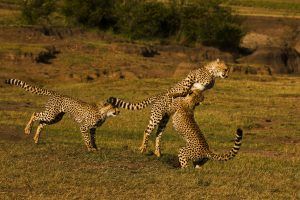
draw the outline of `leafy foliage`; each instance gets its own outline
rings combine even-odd
[[[240,21],[237,17],[232,15],[230,8],[219,7],[219,0],[213,0],[211,1],[197,1],[192,4],[189,4],[181,8],[182,18],[182,22],[181,33],[185,40],[189,42],[199,41],[209,45],[214,45],[219,46],[224,48],[233,47],[237,47],[243,34],[240,25]]]
[[[128,7],[127,5],[125,10],[122,10],[121,14],[126,17],[120,18],[119,29],[133,38],[153,38],[155,37],[164,38],[174,34],[179,28],[180,23],[180,19],[176,15],[169,7],[162,3],[158,2],[143,2],[136,6],[132,6]]]
[[[113,26],[116,22],[116,20],[114,10],[115,5],[116,1],[114,0],[88,0],[84,1],[76,0],[64,0],[64,2],[62,10],[63,14],[71,21],[74,23],[78,24],[82,24],[86,26],[93,27],[98,27],[102,29],[107,29]]]
[[[55,5],[56,1],[54,0],[26,0],[23,2],[22,11],[22,16],[26,23],[27,22],[28,24],[43,23],[45,22],[43,21],[49,22],[49,15],[55,11]]]
[[[186,3],[178,3],[178,1],[173,1],[169,3],[165,3],[152,1],[126,0],[89,0],[85,1],[75,0],[64,0],[61,8],[61,12],[68,20],[72,24],[90,27],[97,27],[103,30],[110,29],[117,33],[126,35],[131,38],[136,39],[168,38],[174,36],[185,44],[200,42],[210,45],[226,48],[237,48],[243,33],[240,24],[240,20],[235,16],[231,14],[231,9],[220,6],[220,0],[209,0],[211,1],[197,0]],[[28,22],[35,22],[34,20],[40,18],[46,18],[50,13],[54,11],[54,0],[33,0],[24,4],[23,12]]]

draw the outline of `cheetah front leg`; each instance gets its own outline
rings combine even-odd
[[[80,129],[81,132],[84,140],[84,142],[89,152],[90,151],[95,151],[98,150],[94,147],[93,146],[91,140],[90,134],[90,130],[86,127],[85,126],[81,126]]]
[[[91,144],[93,148],[95,148],[97,150],[96,140],[95,136],[96,132],[96,130],[97,129],[93,128],[91,129],[90,130]]]

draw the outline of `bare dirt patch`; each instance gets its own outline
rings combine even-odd
[[[243,149],[243,153],[250,153],[248,154],[258,155],[266,157],[285,157],[285,156],[282,152],[272,151],[267,150],[251,149]]]
[[[268,143],[277,144],[275,143],[279,144],[277,143],[286,144],[300,144],[300,137],[281,136],[276,136],[270,137],[260,136],[262,137],[258,137],[254,140],[265,142]]]
[[[0,140],[2,140],[17,141],[22,140],[27,137],[24,135],[23,130],[15,126],[7,125],[0,124]]]
[[[29,102],[16,102],[4,101],[0,101],[0,110],[7,111],[13,111],[20,110],[26,108],[30,108],[35,107],[34,104],[35,103]]]

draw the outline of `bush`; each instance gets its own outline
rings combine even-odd
[[[132,1],[127,1],[125,5],[121,5],[119,9],[119,22],[116,28],[119,32],[127,34],[130,37],[135,39],[144,38],[165,38],[175,34],[178,30],[180,25],[180,20],[176,9],[170,7],[162,3],[158,2],[143,2],[131,0]]]
[[[129,0],[88,0],[84,1],[78,0],[62,0],[57,2],[62,3],[60,11],[68,19],[71,24],[78,24],[89,27],[97,27],[103,30],[110,29],[117,33],[124,34],[133,39],[158,38],[167,38],[175,36],[186,44],[198,42],[223,48],[237,48],[243,33],[240,25],[240,21],[237,17],[232,15],[230,9],[225,7],[220,7],[220,0],[192,0],[185,4],[177,4],[178,1],[172,0],[170,4],[153,1]],[[50,14],[55,11],[55,0],[32,0],[25,3],[23,9],[23,15],[28,22],[34,22],[38,19],[47,19]]]
[[[106,29],[113,27],[115,23],[116,25],[117,20],[115,14],[115,4],[118,2],[115,0],[88,0],[84,1],[78,0],[64,0],[64,4],[62,10],[62,12],[69,20],[70,21],[75,24],[79,24],[90,27],[97,27],[101,29]]]
[[[201,42],[208,45],[218,46],[224,48],[237,48],[243,34],[242,30],[240,26],[240,19],[235,16],[231,15],[231,9],[219,6],[219,0],[203,1],[198,0],[191,4],[186,5],[181,8],[182,20],[180,35],[185,41],[190,42]]]
[[[23,2],[22,11],[22,16],[26,23],[30,24],[43,23],[49,23],[49,15],[55,11],[55,5],[56,1],[54,0],[26,0]]]

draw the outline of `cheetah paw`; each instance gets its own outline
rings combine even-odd
[[[88,148],[89,153],[90,152],[94,152],[97,151],[97,148]]]
[[[34,137],[34,141],[36,145],[37,144],[39,143],[39,138]]]
[[[157,150],[156,149],[154,153],[157,157],[161,157],[161,152]]]
[[[141,153],[145,153],[147,148],[146,146],[142,145],[139,149]]]
[[[29,135],[31,132],[32,131],[28,128],[25,128],[24,130],[24,134]]]

